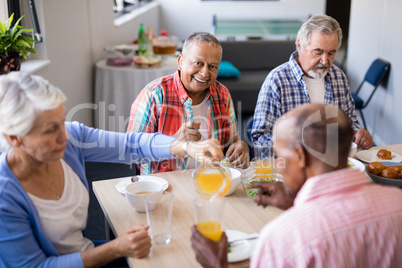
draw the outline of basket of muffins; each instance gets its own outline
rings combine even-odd
[[[366,172],[374,182],[380,184],[393,186],[402,187],[402,164],[398,162],[382,162],[376,161],[378,162],[370,162],[366,167]],[[377,157],[381,159],[387,160],[391,159],[391,152],[383,149],[377,153]]]

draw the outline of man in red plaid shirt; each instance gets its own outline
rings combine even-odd
[[[247,144],[241,140],[237,132],[237,126],[233,103],[228,89],[216,80],[222,55],[222,48],[218,40],[211,33],[197,32],[188,37],[184,43],[182,53],[178,58],[178,70],[174,74],[157,79],[147,85],[141,92],[132,105],[129,124],[127,132],[158,132],[191,142],[211,138],[219,139],[221,145],[226,151],[226,158],[234,166],[242,168],[248,167],[249,161],[249,150]],[[188,158],[179,158],[158,162],[153,162],[141,165],[141,174],[146,174],[179,170],[196,167],[194,162],[190,162]]]

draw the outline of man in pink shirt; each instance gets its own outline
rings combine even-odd
[[[274,129],[275,149],[278,159],[283,165],[277,168],[284,178],[284,183],[270,183],[274,188],[261,185],[259,200],[262,205],[276,203],[289,207],[289,200],[294,201],[292,206],[262,229],[250,263],[250,267],[402,267],[402,193],[400,189],[370,183],[366,174],[348,167],[347,162],[353,131],[345,114],[336,106],[321,104],[307,104],[297,108],[286,114],[277,122]],[[227,239],[224,234],[219,242],[214,242],[204,237],[193,227],[192,246],[196,253],[197,260],[205,267],[227,267]]]

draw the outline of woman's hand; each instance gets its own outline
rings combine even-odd
[[[149,226],[138,225],[130,227],[118,237],[115,239],[116,243],[116,246],[123,256],[135,258],[142,258],[148,255],[150,251],[151,247],[151,240],[148,233]]]
[[[208,163],[216,161],[220,161],[223,157],[223,153],[221,145],[217,139],[210,139],[194,142],[185,142],[177,140],[172,143],[170,151],[172,155],[183,157],[187,154],[190,157],[194,159],[199,162]],[[185,147],[186,153],[184,150]]]
[[[218,140],[216,139],[207,139],[209,140],[205,140],[196,142],[189,142],[187,148],[187,152],[189,156],[199,162],[206,163],[208,163],[216,161],[220,161],[223,157],[223,153],[222,148]]]
[[[149,228],[148,226],[140,225],[130,227],[117,238],[109,242],[91,249],[83,251],[81,253],[83,263],[85,268],[92,267],[98,267],[106,264],[112,261],[121,257],[143,258],[149,254],[151,247],[151,240],[149,236],[147,231]]]

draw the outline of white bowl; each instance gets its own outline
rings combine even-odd
[[[144,212],[146,211],[145,204],[145,196],[144,192],[155,192],[160,193],[161,196],[163,192],[163,188],[162,185],[156,182],[150,181],[141,181],[139,182],[131,183],[126,186],[125,189],[125,195],[127,200],[134,209],[138,212]]]
[[[353,142],[352,142],[349,154],[349,157],[353,157],[351,158],[355,157],[357,150],[357,144]]]
[[[238,187],[239,184],[241,180],[241,177],[242,173],[238,170],[233,168],[229,168],[230,174],[231,174],[232,182],[231,187],[227,194],[224,196],[228,196],[234,193]]]

